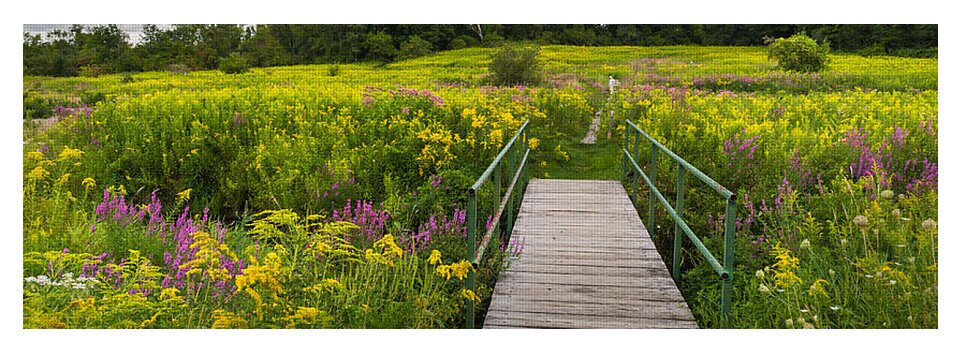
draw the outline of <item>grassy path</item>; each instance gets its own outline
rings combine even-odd
[[[550,178],[565,179],[585,179],[608,180],[618,180],[620,176],[621,164],[619,154],[619,144],[615,139],[609,139],[605,137],[597,137],[598,133],[603,134],[600,130],[604,127],[602,122],[596,122],[608,113],[609,98],[596,113],[595,118],[596,130],[592,127],[586,131],[587,137],[591,139],[592,143],[584,143],[582,139],[575,135],[568,135],[562,136],[557,140],[561,148],[569,154],[569,160],[561,162],[549,162],[545,172]]]

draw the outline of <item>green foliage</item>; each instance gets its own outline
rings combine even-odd
[[[494,52],[491,57],[491,61],[489,67],[489,71],[492,75],[493,82],[498,85],[517,85],[521,84],[532,85],[539,83],[541,79],[540,66],[538,59],[538,55],[540,51],[539,47],[512,44],[503,47]]]
[[[475,45],[476,39],[470,36],[462,35],[457,37],[450,41],[449,45],[449,49],[454,50],[466,48]]]
[[[102,73],[102,69],[99,65],[90,64],[92,65],[87,65],[80,67],[79,74],[83,77],[98,77]]]
[[[53,107],[48,100],[48,99],[37,93],[24,90],[23,95],[23,119],[31,119],[44,118],[52,115]]]
[[[230,55],[219,60],[219,70],[227,74],[237,74],[249,72],[250,65],[248,59],[243,55],[233,51]]]
[[[130,83],[135,82],[135,78],[134,78],[132,73],[126,72],[120,75],[120,82],[123,83]]]
[[[327,66],[327,75],[331,77],[335,77],[339,75],[341,69],[339,64],[332,64]]]
[[[368,34],[364,45],[367,51],[367,57],[378,62],[385,63],[393,61],[397,54],[397,49],[393,42],[393,37],[389,34],[381,30],[380,32]]]
[[[432,44],[429,42],[416,35],[412,35],[405,42],[400,45],[398,56],[400,60],[415,58],[429,54],[432,50]]]
[[[814,40],[802,33],[798,33],[788,38],[779,38],[769,41],[768,50],[768,58],[775,60],[780,68],[786,70],[804,72],[817,72],[822,70],[828,62],[829,43],[823,43],[819,45]]]

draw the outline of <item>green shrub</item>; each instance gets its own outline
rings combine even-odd
[[[91,64],[80,67],[79,75],[83,77],[98,77],[102,72],[103,74],[103,70],[99,65]]]
[[[399,56],[400,59],[408,59],[428,55],[432,50],[432,44],[429,42],[416,35],[414,35],[407,38],[409,39],[400,45]]]
[[[249,70],[250,65],[246,57],[237,52],[233,52],[227,57],[221,58],[219,62],[219,70],[227,74],[235,74],[244,73]]]
[[[333,77],[339,75],[340,69],[340,65],[338,64],[327,65],[327,70],[328,76]]]
[[[30,119],[43,118],[52,115],[52,107],[47,99],[37,94],[24,91],[23,94],[23,119]]]
[[[537,84],[540,80],[540,67],[537,56],[540,50],[538,47],[518,45],[514,44],[505,46],[499,49],[492,55],[489,70],[492,75],[493,81],[496,85]]]
[[[383,63],[391,62],[397,56],[397,50],[393,43],[393,37],[389,34],[381,31],[375,34],[372,33],[368,34],[365,44],[367,51],[367,58]]]
[[[122,83],[130,83],[135,82],[135,80],[132,73],[128,72],[126,72],[121,74],[120,81]]]
[[[814,72],[822,70],[826,65],[828,61],[829,43],[825,42],[819,45],[814,40],[802,33],[798,33],[788,38],[767,39],[764,41],[768,43],[768,57],[773,60],[777,61],[779,67],[786,70],[804,72]]]

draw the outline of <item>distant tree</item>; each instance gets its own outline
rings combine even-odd
[[[234,52],[225,57],[219,59],[218,65],[218,69],[227,74],[236,74],[248,72],[250,67],[248,59],[243,55],[238,52]]]
[[[416,35],[412,35],[405,42],[400,45],[398,56],[399,59],[408,59],[423,56],[429,54],[432,50],[432,44]]]
[[[397,56],[397,50],[393,43],[393,39],[391,35],[386,33],[383,30],[376,33],[368,33],[365,45],[367,51],[366,58],[383,63],[391,62]]]
[[[257,25],[253,33],[248,40],[244,41],[242,45],[242,50],[251,60],[252,65],[258,67],[265,67],[288,64],[292,61],[289,54],[282,46],[277,38],[272,35],[271,25]]]

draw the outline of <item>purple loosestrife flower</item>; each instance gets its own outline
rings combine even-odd
[[[360,227],[360,231],[364,237],[371,241],[375,241],[379,239],[383,236],[386,223],[389,219],[390,215],[388,211],[384,210],[381,203],[376,209],[372,201],[356,201],[348,200],[342,211],[333,210],[331,217],[331,221],[344,221],[353,223]]]

